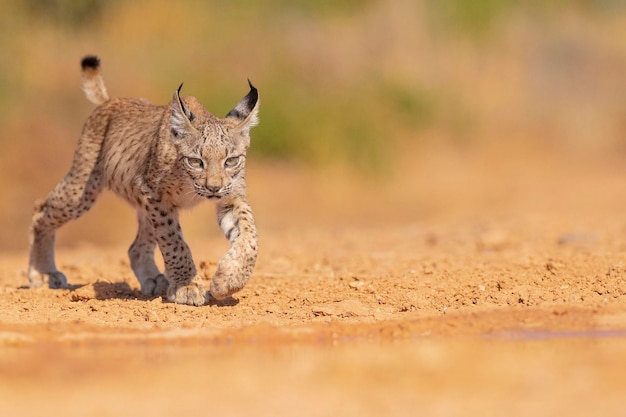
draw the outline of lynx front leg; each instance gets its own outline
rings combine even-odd
[[[228,204],[218,205],[217,214],[220,227],[231,243],[231,247],[219,261],[217,270],[211,281],[210,288],[211,295],[217,299],[223,299],[242,289],[246,284],[253,272],[256,262],[258,252],[257,233],[251,209],[246,200],[242,198],[237,198]]]
[[[131,266],[140,283],[142,293],[148,295],[160,295],[164,294],[168,287],[168,282],[164,275],[159,271],[154,259],[154,253],[156,246],[156,239],[153,227],[146,212],[139,210],[137,211],[138,229],[137,235],[128,252]]]
[[[206,300],[206,291],[202,283],[202,278],[197,274],[190,250],[183,238],[177,212],[173,208],[155,204],[149,211],[149,218],[165,263],[165,275],[170,283],[167,292],[167,299],[175,303],[199,306],[204,304]]]

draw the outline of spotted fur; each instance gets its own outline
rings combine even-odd
[[[44,201],[36,203],[30,233],[30,253],[28,275],[31,288],[46,284],[52,288],[67,287],[66,276],[56,268],[54,256],[55,231],[68,221],[79,217],[91,208],[100,192],[107,187],[137,209],[138,233],[128,252],[131,266],[140,283],[142,293],[154,295],[167,294],[167,300],[182,304],[201,305],[206,302],[208,295],[197,272],[190,250],[183,238],[178,212],[206,200],[216,203],[218,223],[232,245],[219,262],[217,270],[211,281],[209,293],[217,299],[225,298],[242,289],[252,274],[257,259],[257,234],[253,216],[246,197],[245,168],[247,150],[250,144],[249,130],[258,123],[259,98],[256,88],[249,83],[250,91],[223,119],[212,115],[193,97],[181,97],[177,89],[169,105],[156,106],[143,99],[127,98],[109,98],[100,73],[99,60],[95,57],[85,57],[82,62],[83,89],[88,99],[98,106],[86,121],[79,139],[70,170]],[[165,271],[161,274],[153,259],[157,245],[164,257]]]

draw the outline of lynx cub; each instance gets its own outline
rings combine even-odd
[[[129,98],[109,98],[99,70],[99,58],[87,55],[82,61],[82,75],[83,89],[88,99],[98,106],[85,122],[73,159],[71,169],[45,200],[37,203],[30,230],[30,254],[28,276],[31,288],[47,284],[51,288],[67,287],[66,275],[57,270],[54,257],[55,230],[71,219],[76,219],[90,208],[103,188],[108,187],[137,209],[138,233],[128,252],[131,266],[139,281],[144,294],[161,295],[166,291],[168,301],[199,306],[205,303],[208,295],[196,270],[190,250],[183,238],[178,216],[178,210],[209,200],[216,203],[218,224],[232,245],[220,261],[210,284],[210,294],[217,299],[222,299],[242,289],[252,274],[257,258],[257,234],[252,213],[246,197],[245,172],[246,152],[250,144],[249,130],[258,123],[259,99],[257,89],[249,83],[250,91],[223,119],[212,115],[193,97],[180,97],[180,86],[167,106],[156,106],[143,99]],[[164,258],[165,270],[162,274],[154,262],[154,252],[157,244]]]

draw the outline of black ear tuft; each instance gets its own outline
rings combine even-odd
[[[183,86],[183,83],[181,83],[177,91],[177,93],[179,104],[183,112],[188,119],[190,121],[194,121],[195,117],[195,116],[184,104],[180,96],[180,92]]]
[[[247,96],[249,103],[250,107],[253,108],[256,104],[258,100],[258,91],[256,87],[251,83],[250,79],[247,79],[250,88],[250,92]]]
[[[258,99],[258,91],[251,82],[249,78],[247,80],[250,88],[257,96]]]
[[[229,111],[226,117],[232,117],[240,119],[245,119],[255,107],[258,101],[258,91],[253,85],[248,78],[248,82],[250,89],[249,93],[238,103],[236,107]]]
[[[98,69],[100,65],[100,61],[98,57],[94,55],[88,55],[83,58],[81,62],[81,66],[83,70],[90,69]]]

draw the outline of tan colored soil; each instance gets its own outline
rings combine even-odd
[[[101,245],[97,235],[111,224],[106,214],[117,211],[116,203],[106,199],[102,209],[61,233],[58,263],[73,284],[72,290],[27,290],[25,276],[26,252],[5,253],[0,260],[0,396],[2,415],[116,416],[123,415],[340,415],[478,415],[624,415],[626,344],[626,169],[619,160],[552,156],[527,151],[504,153],[487,149],[476,152],[430,149],[399,163],[404,176],[358,180],[324,174],[306,174],[289,167],[252,167],[250,173],[251,199],[258,218],[262,250],[255,275],[246,288],[232,299],[198,308],[175,305],[141,295],[126,258],[126,245],[133,238],[132,214],[120,218],[122,233],[130,238],[115,245]],[[227,242],[213,229],[202,226],[211,212],[209,208],[187,218],[186,230],[196,260],[209,279]]]

